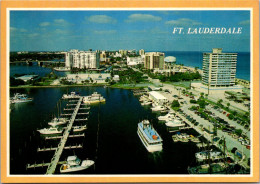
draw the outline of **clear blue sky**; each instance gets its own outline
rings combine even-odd
[[[95,50],[144,49],[148,51],[211,51],[212,48],[221,48],[225,51],[247,52],[250,51],[250,11],[152,11],[125,11],[120,11],[11,11],[10,16],[10,51],[66,51],[72,49],[87,50],[91,48]],[[242,27],[242,34],[226,35],[218,34],[214,35],[204,34],[191,35],[185,34],[172,34],[173,27],[184,27],[184,29],[199,27]]]

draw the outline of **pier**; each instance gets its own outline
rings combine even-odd
[[[71,116],[72,114],[73,113],[70,113],[66,114],[61,114],[61,116]],[[88,112],[86,113],[76,113],[79,115],[88,115],[90,113]]]
[[[60,148],[58,147],[52,147],[50,148],[38,148],[37,150],[38,152],[49,151],[54,151]],[[79,145],[72,146],[68,146],[62,148],[64,149],[74,149],[83,148],[83,147],[80,143]]]
[[[65,111],[73,111],[75,109],[73,108],[64,108]],[[89,107],[85,108],[81,108],[78,110],[89,110],[91,108]]]
[[[69,138],[81,137],[85,137],[85,136],[84,132],[83,134],[73,135],[69,135]],[[63,137],[61,136],[54,136],[52,137],[46,137],[45,140],[56,139],[60,139]]]
[[[63,150],[65,146],[65,144],[69,136],[70,131],[75,120],[79,109],[83,99],[83,97],[80,97],[73,112],[66,129],[57,148],[53,157],[51,160],[51,162],[48,166],[46,174],[49,175],[53,174],[55,171],[56,167],[58,163]]]
[[[27,169],[32,168],[43,167],[48,166],[52,163],[43,163],[45,162],[38,164],[34,163],[36,164],[28,164],[26,167]],[[61,161],[56,164],[58,165],[64,164],[67,162],[65,161]]]

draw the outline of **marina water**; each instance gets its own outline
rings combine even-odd
[[[85,137],[77,138],[69,138],[66,146],[70,145],[83,144],[83,149],[78,149],[64,150],[61,157],[61,161],[65,160],[67,156],[76,155],[82,159],[88,158],[96,162],[95,166],[87,170],[81,172],[78,174],[187,174],[187,167],[195,163],[195,153],[197,149],[195,143],[173,143],[171,136],[166,129],[164,123],[158,122],[157,117],[159,114],[152,113],[149,107],[142,107],[140,103],[131,90],[118,89],[98,87],[77,87],[73,88],[51,88],[11,90],[11,97],[15,92],[25,93],[34,98],[33,102],[16,104],[14,109],[10,114],[10,174],[45,174],[47,167],[31,169],[26,169],[26,164],[41,163],[49,163],[55,151],[37,152],[37,148],[43,148],[56,147],[60,140],[46,140],[35,130],[48,127],[48,123],[53,117],[55,111],[57,117],[57,103],[64,93],[76,91],[83,95],[89,95],[96,91],[106,98],[106,103],[98,105],[91,106],[89,118],[85,132]],[[137,134],[137,124],[144,119],[149,119],[163,140],[163,152],[150,153],[146,150]],[[65,106],[65,102],[61,102],[63,109]],[[59,165],[55,173],[58,173]]]

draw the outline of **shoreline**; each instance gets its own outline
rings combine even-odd
[[[104,86],[107,84],[94,84],[92,85],[57,85],[41,86],[20,86],[14,87],[15,86],[10,87],[12,86],[8,87],[11,89],[28,88],[55,88],[70,87],[86,87],[91,86],[89,87],[94,86]]]

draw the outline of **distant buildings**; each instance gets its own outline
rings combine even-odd
[[[140,48],[139,53],[140,56],[145,55],[145,52],[142,48],[141,50]]]
[[[214,48],[212,53],[203,53],[203,72],[202,83],[211,87],[226,87],[233,86],[235,85],[236,67],[237,57],[237,53],[222,53],[222,49],[220,48]]]
[[[80,84],[87,80],[88,81],[90,82],[93,81],[93,83],[107,83],[106,80],[107,79],[111,79],[111,74],[109,73],[102,73],[97,74],[66,74],[68,75],[64,78],[67,80],[71,82],[73,82],[79,84]]]
[[[119,50],[119,52],[122,56],[126,56],[128,52],[128,50]]]
[[[149,53],[145,53],[144,68],[149,69],[160,69],[160,70],[164,69],[164,64],[165,64],[164,60],[165,54],[160,52],[147,52]]]
[[[82,68],[90,69],[94,69],[99,68],[100,53],[95,51],[85,51],[71,50],[65,54],[65,67],[74,68],[79,68],[84,69]]]
[[[127,65],[130,66],[135,66],[139,64],[143,64],[144,62],[144,58],[140,56],[136,57],[127,57]]]

